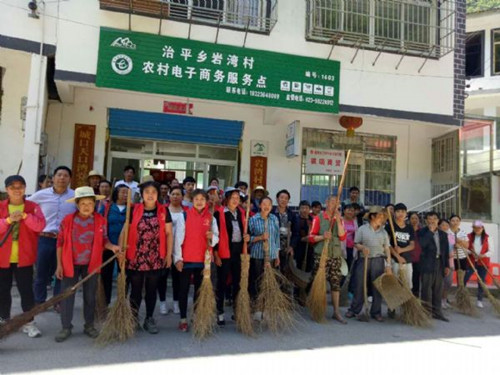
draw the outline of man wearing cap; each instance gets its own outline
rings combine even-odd
[[[116,253],[120,250],[119,246],[113,244],[108,240],[105,218],[99,214],[94,212],[97,200],[102,200],[104,196],[96,195],[91,187],[85,186],[76,189],[74,198],[69,199],[67,203],[76,203],[78,211],[68,215],[63,219],[57,241],[57,262],[56,277],[61,280],[63,289],[72,288],[80,278],[84,278],[89,274],[99,269],[103,260],[103,253],[104,247]],[[83,286],[83,308],[85,324],[83,333],[92,338],[97,338],[98,332],[94,326],[94,316],[97,282],[97,278],[93,275]],[[61,315],[62,329],[54,339],[58,342],[65,341],[71,334],[75,295],[73,294],[61,302]]]
[[[88,186],[92,187],[94,191],[95,195],[99,193],[99,186],[100,182],[104,179],[102,175],[98,172],[95,170],[91,170],[88,175],[87,180]]]
[[[34,283],[34,287],[35,303],[39,304],[45,302],[47,295],[47,285],[56,270],[56,249],[57,235],[62,221],[65,216],[76,211],[76,206],[72,203],[65,202],[74,197],[74,191],[70,187],[71,178],[72,174],[71,169],[65,166],[59,166],[54,171],[52,187],[40,190],[27,199],[38,204],[43,212],[46,221],[46,225],[40,235],[38,243],[38,251],[36,265],[36,275]],[[54,290],[54,295],[58,294],[60,290],[60,282],[56,279]]]
[[[34,308],[33,279],[33,266],[36,260],[38,235],[45,225],[45,219],[39,206],[35,203],[24,199],[26,183],[23,177],[18,175],[8,176],[4,183],[9,198],[0,202],[0,325],[10,318],[11,303],[12,305],[11,290],[14,276],[21,299],[21,306],[24,313]],[[23,332],[32,338],[42,336],[34,321],[32,321],[23,327]]]
[[[435,212],[431,211],[426,214],[426,220],[427,226],[418,231],[419,244],[422,250],[419,262],[422,282],[421,293],[421,298],[424,305],[432,314],[433,318],[447,322],[450,321],[442,314],[442,301],[444,278],[450,272],[449,263],[449,248],[448,235],[438,228],[439,215]]]
[[[404,267],[406,278],[405,283],[412,290],[412,279],[413,275],[412,262],[412,252],[415,246],[414,233],[412,226],[406,223],[407,211],[407,207],[403,203],[399,203],[394,206],[395,216],[395,221],[393,222],[394,234],[389,222],[387,223],[385,229],[389,235],[389,238],[391,246],[392,264],[392,270],[394,274],[398,275],[401,267]],[[389,317],[394,317],[396,313],[392,310],[388,310]],[[394,236],[396,239],[396,245],[394,242]]]

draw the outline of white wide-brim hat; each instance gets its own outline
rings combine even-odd
[[[101,200],[106,198],[106,196],[102,195],[96,195],[92,187],[86,186],[82,186],[84,187],[80,187],[75,190],[75,196],[72,198],[67,200],[66,202],[68,203],[72,203],[76,201],[77,199],[86,198],[93,198],[97,200]]]

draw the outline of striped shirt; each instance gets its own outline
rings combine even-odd
[[[386,257],[385,247],[389,247],[389,238],[387,232],[382,225],[378,230],[374,230],[372,226],[368,223],[363,225],[356,231],[354,240],[355,244],[361,244],[367,247],[370,251],[369,258],[382,257]],[[362,251],[359,255],[363,256]]]
[[[263,247],[264,241],[253,242],[254,238],[264,234],[265,226],[265,222],[260,213],[259,213],[249,219],[249,227],[251,246],[251,257],[257,259],[264,259],[264,249]],[[270,214],[268,217],[269,247],[269,255],[271,260],[277,259],[280,248],[279,220],[275,215]]]

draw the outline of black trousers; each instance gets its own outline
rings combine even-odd
[[[203,274],[203,267],[194,267],[192,268],[184,268],[180,274],[179,283],[180,281],[179,290],[179,301],[180,315],[181,319],[186,319],[187,317],[188,296],[191,282],[191,277],[193,277],[194,285],[194,296],[193,301],[196,301],[197,295],[202,282]]]
[[[443,291],[443,284],[444,279],[443,272],[443,268],[441,262],[438,260],[436,260],[437,264],[435,268],[434,272],[428,273],[422,273],[421,276],[422,281],[421,298],[424,306],[434,314],[438,315],[442,315],[441,303]]]
[[[111,301],[112,292],[113,276],[114,274],[115,264],[119,265],[117,259],[111,262],[101,269],[101,276],[107,305],[109,305]],[[105,249],[103,253],[103,262],[105,262],[114,255],[113,251]]]
[[[412,263],[413,270],[412,277],[412,292],[415,297],[420,298],[420,290],[421,278],[420,267],[419,263]]]
[[[243,244],[242,242],[238,243],[230,243],[230,259],[222,259],[222,265],[217,268],[217,284],[216,293],[218,314],[224,314],[224,298],[228,290],[232,290],[231,296],[235,301],[239,291],[241,272],[241,255]],[[231,274],[232,281],[230,286],[227,283],[228,275]]]
[[[307,248],[307,257],[305,269],[305,272],[311,272],[314,266],[314,247],[311,245],[307,246],[307,244],[301,241],[294,251],[294,258],[296,262],[297,268],[302,269],[303,263],[305,259],[306,251]]]
[[[365,257],[359,257],[356,261],[354,268],[352,277],[355,279],[354,286],[354,296],[349,310],[355,314],[359,314],[363,308],[364,300],[364,267]],[[385,259],[382,257],[378,257],[374,258],[368,258],[367,284],[369,285],[373,283],[378,277],[384,273],[385,269]],[[373,299],[370,314],[373,317],[379,316],[383,313],[381,312],[382,296],[375,287],[372,290]]]
[[[17,286],[21,299],[21,305],[23,312],[29,311],[34,307],[33,276],[33,266],[19,267],[17,263],[11,263],[9,268],[0,268],[0,318],[5,319],[5,320],[10,318],[10,312],[12,303],[11,290],[13,282],[13,278],[15,277]]]
[[[264,259],[258,259],[252,258],[250,259],[249,282],[249,293],[251,297],[254,302],[256,300],[259,292],[259,285],[260,279],[264,271]]]
[[[160,277],[158,284],[158,292],[159,298],[161,302],[166,302],[166,297],[168,278],[170,274],[172,277],[173,301],[179,301],[179,286],[180,280],[179,282],[180,274],[173,264],[170,269],[165,269]]]
[[[132,309],[136,317],[138,317],[138,313],[140,308],[143,297],[143,287],[145,290],[146,318],[152,317],[156,306],[158,283],[162,270],[140,271],[130,270],[127,272],[131,287],[130,301]]]

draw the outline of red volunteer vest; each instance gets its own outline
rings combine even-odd
[[[489,251],[488,246],[488,240],[489,236],[486,234],[483,242],[480,254],[484,254]],[[474,238],[475,236],[471,233],[468,234],[469,244],[469,250],[473,251],[474,249]],[[481,259],[484,264],[484,266],[489,267],[490,263],[490,259],[489,257],[485,257]],[[477,260],[476,260],[475,256],[471,254],[469,257],[471,261],[476,263],[480,265],[483,265]]]
[[[193,207],[186,212],[185,219],[185,234],[182,246],[182,256],[184,262],[193,263],[203,263],[205,258],[205,252],[207,248],[207,244],[206,233],[211,229],[212,217],[207,205],[204,210],[200,213]],[[213,251],[210,247],[209,251]]]

